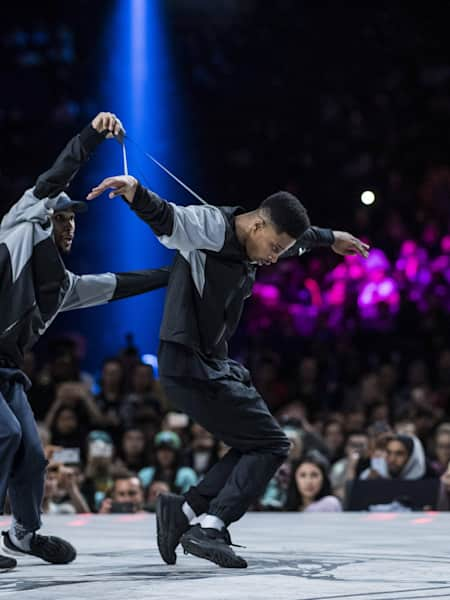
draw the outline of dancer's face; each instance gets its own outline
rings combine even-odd
[[[247,256],[251,262],[255,262],[259,265],[268,265],[276,263],[279,257],[286,251],[294,245],[296,240],[285,233],[280,234],[268,220],[261,216],[256,218],[248,235],[245,243]]]
[[[64,253],[69,253],[71,249],[75,233],[75,212],[67,210],[69,211],[59,211],[53,215],[52,219],[54,230],[54,237],[57,247]]]

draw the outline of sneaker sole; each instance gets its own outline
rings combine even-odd
[[[229,556],[225,555],[214,549],[206,549],[194,541],[188,540],[182,540],[181,543],[185,554],[191,554],[197,557],[208,560],[224,568],[247,568],[247,563],[243,560],[239,563]]]
[[[24,552],[16,551],[10,548],[4,543],[4,538],[2,534],[1,539],[0,546],[2,553],[15,558],[18,557],[22,558],[25,556],[30,556],[30,555]]]
[[[157,500],[156,507],[156,515],[157,537],[157,544],[160,555],[166,564],[171,565],[176,564],[176,553],[174,557],[169,556],[170,552],[164,543],[165,537],[162,533],[163,529],[164,517],[164,512],[163,501],[160,496]],[[169,526],[166,528],[166,531]]]
[[[19,557],[20,558],[28,557],[44,561],[48,564],[69,564],[74,561],[77,555],[75,550],[68,555],[65,561],[53,561],[47,560],[35,554],[31,554],[30,552],[22,551],[18,549],[17,550],[13,549],[6,545],[4,540],[4,536],[2,534],[0,545],[2,552],[7,555],[15,558]]]

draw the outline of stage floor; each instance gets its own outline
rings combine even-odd
[[[78,560],[67,566],[48,565],[31,558],[21,559],[16,570],[0,574],[0,599],[9,598],[28,600],[78,600],[86,598],[110,600],[158,599],[207,600],[270,599],[283,600],[382,600],[450,599],[450,513],[380,514],[354,513],[334,514],[251,513],[231,529],[234,543],[246,545],[246,549],[235,549],[250,562],[246,570],[227,570],[178,551],[178,563],[174,566],[167,566],[160,560],[155,541],[155,517],[149,514],[100,516],[46,517],[44,531],[68,538],[78,549]],[[0,528],[6,528],[9,520],[0,516]]]

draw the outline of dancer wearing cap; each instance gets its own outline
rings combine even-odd
[[[269,197],[255,210],[248,212],[239,207],[179,206],[167,202],[142,186],[131,176],[109,177],[92,190],[87,199],[92,199],[111,187],[110,197],[121,195],[136,214],[150,226],[162,244],[178,251],[171,271],[160,334],[159,369],[162,384],[171,402],[231,448],[227,454],[211,468],[197,486],[191,488],[184,496],[161,495],[157,507],[157,542],[162,558],[170,565],[176,561],[175,549],[180,541],[185,551],[225,567],[247,567],[246,561],[233,552],[227,527],[242,517],[249,507],[263,492],[269,480],[288,454],[289,441],[253,385],[248,370],[228,357],[228,343],[239,322],[245,299],[250,295],[258,266],[275,264],[281,257],[297,255],[306,249],[329,245],[336,253],[368,255],[368,246],[348,233],[312,227],[305,208],[295,196],[286,192],[279,192]],[[200,525],[190,527],[190,521],[205,513]]]
[[[92,306],[139,294],[165,286],[168,279],[168,269],[148,270],[126,273],[108,273],[78,276],[65,269],[61,254],[70,252],[75,232],[75,214],[87,209],[86,203],[72,200],[64,191],[95,148],[107,137],[120,136],[123,130],[120,120],[111,113],[102,112],[86,127],[68,143],[51,168],[39,177],[34,187],[26,191],[0,223],[0,510],[2,512],[8,490],[13,519],[10,529],[2,534],[2,549],[9,554],[35,556],[52,563],[69,563],[75,558],[76,552],[71,544],[57,537],[37,535],[36,531],[41,527],[41,510],[46,462],[34,419],[25,393],[31,384],[20,368],[25,350],[31,347],[46,330],[59,312]],[[11,558],[0,555],[0,571],[15,567],[16,561]]]

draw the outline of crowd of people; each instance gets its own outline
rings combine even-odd
[[[374,365],[369,372],[364,365],[354,365],[353,373],[343,373],[341,381],[332,381],[321,367],[317,358],[311,355],[300,357],[288,375],[281,370],[274,354],[262,356],[251,367],[256,385],[281,424],[291,443],[291,452],[252,510],[291,511],[339,511],[348,509],[355,482],[367,480],[397,482],[422,480],[435,491],[435,501],[421,507],[415,501],[415,492],[391,499],[390,509],[412,510],[427,508],[450,509],[450,421],[446,404],[450,401],[450,353],[448,349],[441,352],[437,372],[431,373],[424,359],[411,361],[404,380],[400,366],[387,362]],[[120,512],[153,511],[158,494],[169,492],[184,493],[229,449],[204,429],[170,406],[151,365],[143,363],[136,348],[128,346],[117,356],[105,359],[97,377],[79,369],[75,342],[67,337],[52,345],[47,361],[38,367],[35,354],[27,352],[25,370],[33,383],[29,396],[49,463],[45,487],[44,512],[60,514],[94,512],[102,514]],[[375,511],[380,503],[368,495],[367,508]]]

